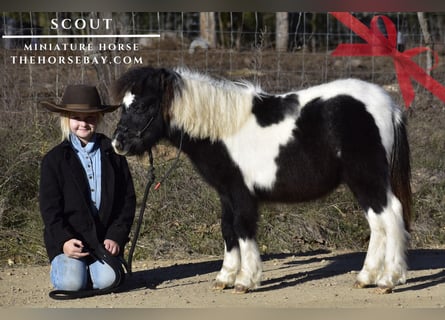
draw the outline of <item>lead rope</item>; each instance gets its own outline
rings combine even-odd
[[[148,150],[149,160],[148,179],[144,193],[140,210],[136,227],[133,237],[132,243],[129,252],[127,260],[127,271],[131,276],[132,270],[132,261],[137,241],[139,236],[145,210],[146,206],[146,202],[149,194],[150,189],[155,180],[155,172],[153,156],[151,148]],[[179,162],[180,156],[182,149],[183,137],[184,133],[181,131],[180,141],[177,153],[174,162],[163,176],[161,180],[155,185],[154,189],[157,190],[161,185],[168,177],[172,171],[176,168]]]
[[[154,169],[155,171],[153,156],[151,148],[148,150],[149,160],[148,179],[144,193],[142,202],[138,219],[136,227],[131,246],[128,256],[127,261],[128,271],[131,276],[132,273],[132,260],[136,245],[137,240],[139,236],[141,226],[148,196],[151,187],[155,180],[155,176]]]

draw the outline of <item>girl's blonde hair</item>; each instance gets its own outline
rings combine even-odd
[[[70,128],[70,119],[71,113],[69,112],[61,112],[60,115],[60,119],[61,137],[61,141],[69,140],[69,136],[71,131]],[[97,112],[97,124],[98,126],[101,122],[103,118],[103,114],[99,112],[98,114]]]

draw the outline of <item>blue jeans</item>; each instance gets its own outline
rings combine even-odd
[[[115,280],[116,276],[114,270],[107,264],[100,261],[95,261],[91,263],[87,263],[88,259],[78,259],[70,258],[64,254],[60,254],[51,261],[50,279],[56,290],[65,290],[76,291],[87,288],[88,282],[88,272],[94,289],[101,289],[110,286]]]

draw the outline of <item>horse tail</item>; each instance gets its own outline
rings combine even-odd
[[[401,115],[397,117],[397,113],[393,119],[394,137],[394,142],[390,159],[390,177],[392,190],[395,196],[398,198],[402,205],[403,213],[403,218],[406,230],[410,233],[411,211],[412,202],[411,179],[410,150],[408,140],[406,126],[406,118]]]

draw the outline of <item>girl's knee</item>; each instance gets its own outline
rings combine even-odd
[[[94,280],[92,280],[93,284],[93,288],[98,289],[103,289],[109,287],[114,283],[116,278],[114,274],[112,275],[107,275],[105,276],[103,275],[98,278]]]
[[[114,283],[116,279],[116,275],[113,269],[107,264],[102,264],[98,262],[91,264],[90,267],[90,273],[91,279],[93,286],[94,289],[103,289],[109,287]]]
[[[86,265],[83,261],[76,259],[70,258],[63,254],[55,257],[51,263],[51,271],[50,275],[51,281],[54,287],[58,290],[62,290],[77,291],[85,288],[87,284],[87,270]]]

